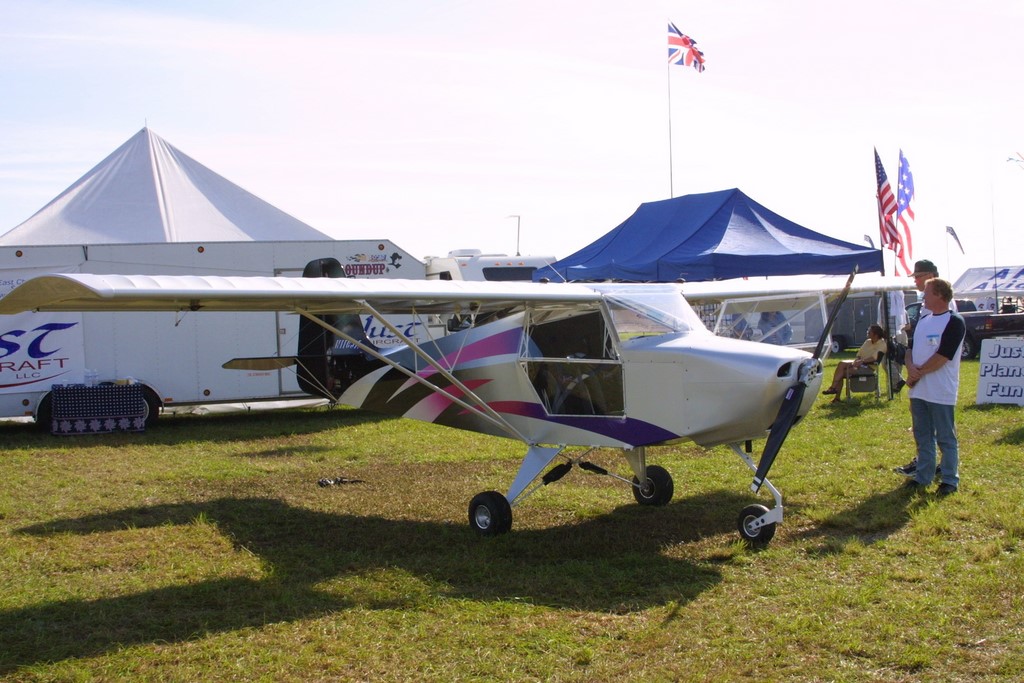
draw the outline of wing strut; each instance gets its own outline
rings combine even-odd
[[[368,304],[364,300],[361,304],[391,332],[401,339],[419,356],[467,396],[472,398],[475,403],[469,403],[440,388],[423,377],[399,364],[382,354],[376,349],[349,335],[302,308],[296,308],[296,312],[352,344],[364,352],[377,359],[456,404],[476,414],[507,432],[513,437],[527,444],[531,443],[524,435],[437,362]]]

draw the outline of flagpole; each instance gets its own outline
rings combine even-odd
[[[948,277],[952,283],[952,276],[950,263],[949,256],[949,247],[948,249],[949,236],[948,231],[946,231],[945,248],[947,265],[946,266],[947,279]]]
[[[878,221],[880,241],[880,247],[883,252],[883,264],[882,275],[886,276],[884,252],[887,248],[893,252],[894,261],[893,274],[898,276],[900,259],[897,253],[902,253],[903,241],[896,226],[893,213],[898,207],[898,203],[875,146],[873,151],[876,174],[876,200],[878,211]]]
[[[671,64],[693,66],[700,74],[704,69],[704,60],[703,53],[696,46],[696,41],[681,32],[672,22],[668,20],[668,60],[666,64],[666,74],[668,118],[669,170],[670,192],[670,198],[674,198],[674,173],[672,127],[671,77]]]
[[[880,242],[879,248],[882,252],[883,258],[881,276],[884,278],[886,274],[885,259],[885,246],[886,242],[883,234],[883,230],[880,205],[879,194],[878,190],[876,188],[876,206],[879,213],[879,227],[878,225]]]
[[[1000,303],[998,285],[998,265],[997,260],[995,206],[994,178],[990,169],[990,215],[992,239],[993,265],[993,286],[995,295],[997,310],[1001,308]]]
[[[673,161],[672,126],[671,84],[671,62],[666,61],[666,77],[668,100],[668,136],[669,168],[670,192],[669,198],[674,198]]]
[[[882,227],[880,223],[879,227],[880,241],[880,248],[882,251],[883,256],[882,269],[881,275],[883,278],[886,276],[885,255],[884,239],[882,233]],[[876,202],[878,201],[877,194],[876,195]],[[893,252],[894,256],[895,258],[895,252]]]
[[[879,248],[882,252],[883,258],[881,275],[884,279],[886,275],[885,254],[888,241],[884,233],[884,217],[882,213],[881,187],[877,169],[876,170],[876,205],[878,213],[878,226],[880,242]],[[876,164],[881,164],[878,156],[877,147],[873,147],[874,157]],[[895,257],[895,250],[893,252]]]

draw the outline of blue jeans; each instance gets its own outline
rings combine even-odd
[[[920,399],[910,399],[910,406],[913,425],[913,432],[917,449],[917,466],[914,479],[921,485],[931,484],[936,468],[936,444],[942,454],[940,479],[941,483],[957,487],[959,483],[958,468],[959,461],[958,444],[954,420],[954,406],[930,402]]]

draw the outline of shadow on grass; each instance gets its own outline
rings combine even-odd
[[[400,418],[343,407],[325,407],[270,410],[203,415],[175,415],[161,416],[154,427],[142,433],[114,433],[76,436],[52,435],[42,427],[33,423],[5,423],[0,426],[5,445],[10,448],[38,447],[42,448],[58,446],[80,449],[126,445],[175,445],[198,438],[208,442],[223,443],[297,434],[312,434],[355,425],[372,424],[395,420]]]
[[[1024,444],[1024,425],[1019,425],[1015,426],[1009,426],[1006,432],[1003,436],[996,440],[996,443],[1002,445],[1019,445]]]
[[[812,529],[802,532],[799,536],[805,539],[818,539],[822,542],[817,550],[812,550],[812,554],[829,555],[842,552],[846,545],[855,540],[868,545],[884,540],[901,529],[910,521],[913,511],[927,504],[932,494],[911,491],[900,485],[893,489],[870,496],[852,508],[838,512],[824,519]]]
[[[309,618],[351,608],[371,609],[414,608],[444,598],[523,602],[565,609],[628,612],[673,602],[683,605],[722,580],[713,567],[664,556],[664,547],[731,530],[721,514],[722,506],[740,507],[748,501],[742,496],[720,492],[677,501],[661,509],[630,505],[575,525],[520,530],[495,538],[479,538],[465,525],[316,512],[265,498],[225,498],[208,502],[153,506],[38,525],[18,530],[28,535],[91,534],[173,524],[190,524],[200,519],[216,525],[236,545],[262,558],[268,578],[222,578],[101,599],[71,600],[0,611],[0,675],[33,664],[94,655],[133,644],[183,641],[203,634]],[[376,571],[399,572],[396,578],[377,579]]]
[[[1001,445],[1017,445],[1024,444],[1024,425],[1020,425],[1020,407],[1010,404],[978,404],[968,405],[963,407],[964,412],[993,413],[1006,413],[1005,429],[1002,435],[994,443]]]
[[[816,407],[818,414],[824,416],[828,419],[845,419],[853,416],[871,412],[887,410],[890,402],[884,395],[878,399],[870,394],[856,394],[849,400],[844,399],[838,402],[826,401]]]

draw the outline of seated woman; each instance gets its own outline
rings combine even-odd
[[[832,402],[839,402],[843,384],[851,370],[876,363],[880,353],[885,353],[887,348],[884,331],[880,325],[874,324],[869,327],[868,337],[859,349],[854,360],[850,361],[842,361],[838,364],[830,387],[821,393],[828,395],[836,395]]]

